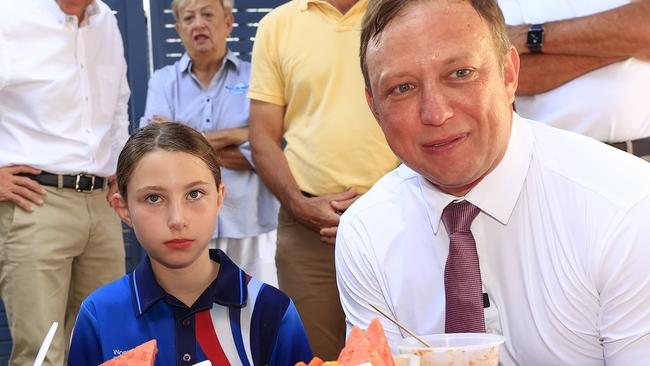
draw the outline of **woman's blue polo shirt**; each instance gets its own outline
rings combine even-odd
[[[95,291],[83,302],[74,328],[68,362],[72,366],[84,366],[97,365],[141,344],[152,339],[157,339],[158,351],[155,366],[190,365],[209,359],[213,365],[259,365],[282,366],[293,365],[299,361],[307,362],[313,357],[302,322],[291,299],[279,290],[249,276],[229,259],[222,250],[210,250],[210,258],[221,264],[217,277],[201,295],[192,307],[188,307],[160,287],[154,276],[149,259],[145,258],[132,273]]]

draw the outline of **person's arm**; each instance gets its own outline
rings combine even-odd
[[[7,82],[8,77],[7,72],[9,70],[8,63],[9,54],[6,48],[7,42],[6,38],[1,28],[0,31],[0,91],[4,88]]]
[[[556,88],[589,72],[616,62],[623,60],[625,58],[613,58],[582,56],[545,54],[536,55],[528,54],[520,55],[520,70],[516,95],[521,96],[540,94]]]
[[[74,326],[68,358],[68,366],[78,366],[99,365],[104,362],[98,331],[98,325],[93,306],[93,304],[85,301],[82,304]]]
[[[650,247],[648,243],[650,236],[650,227],[647,220],[650,209],[650,196],[643,201],[636,204],[619,220],[612,223],[610,232],[604,235],[600,245],[594,248],[594,253],[600,254],[593,259],[592,274],[599,299],[600,307],[598,317],[598,333],[602,343],[604,360],[608,366],[620,366],[644,363],[648,358],[650,347],[650,313],[648,305],[650,301],[650,273],[647,268],[650,257]]]
[[[239,128],[228,128],[217,130],[205,131],[204,135],[216,151],[229,146],[238,146],[246,142],[249,138],[249,127],[241,127]]]
[[[121,59],[120,79],[119,88],[119,93],[116,104],[113,121],[111,128],[112,144],[113,155],[116,160],[129,136],[129,126],[128,103],[130,96],[130,91],[126,74],[126,62],[122,56]],[[118,191],[117,184],[114,184],[115,180],[115,175],[107,176],[109,184],[106,195],[106,199],[109,205],[111,205],[111,197]],[[117,40],[121,46],[121,39]],[[121,53],[121,47],[115,51],[120,50]]]
[[[576,18],[544,23],[544,30],[543,53],[548,54],[577,55],[584,56],[614,58],[622,57],[627,58],[637,55],[646,55],[650,48],[650,28],[647,23],[650,18],[650,0],[638,0],[626,5],[603,12]],[[529,53],[526,43],[526,35],[530,25],[524,24],[508,28],[508,35],[520,54]]]
[[[313,355],[312,350],[310,345],[300,317],[293,301],[289,300],[289,304],[281,321],[277,334],[276,342],[269,362],[269,366],[276,366],[293,365],[301,361],[307,363],[312,359]]]
[[[248,170],[252,168],[249,162],[239,148],[239,146],[248,141],[249,135],[249,131],[248,127],[242,127],[238,128],[229,128],[218,130],[207,131],[203,133],[210,144],[217,152],[220,159],[220,164],[227,168],[235,170]]]
[[[354,189],[335,194],[309,198],[302,194],[291,172],[286,158],[281,147],[281,140],[283,133],[283,123],[285,107],[257,100],[251,100],[250,115],[250,137],[253,154],[253,160],[257,171],[267,186],[287,209],[301,222],[318,233],[322,229],[337,226],[339,221],[339,215],[330,202],[348,200],[356,196]],[[321,236],[321,240],[334,244],[334,238]]]
[[[369,237],[365,234],[369,228],[356,227],[358,222],[352,223],[345,217],[342,222],[336,239],[335,256],[336,278],[340,296],[340,301],[346,316],[347,334],[354,325],[366,330],[372,320],[379,315],[368,304],[376,305],[391,314],[392,309],[387,302],[387,295],[383,293],[378,280],[377,268],[372,265],[372,257],[366,248],[372,245]],[[388,341],[393,353],[397,353],[397,345],[402,338],[400,331],[393,323],[380,319]],[[400,274],[387,274],[391,276]]]
[[[531,54],[526,45],[526,37],[530,24],[509,26],[507,30],[510,40],[521,56],[521,67],[517,95],[536,94],[550,90],[594,70],[631,57],[650,61],[650,29],[647,25],[647,19],[650,19],[650,0],[639,0],[632,3],[607,11],[577,18],[545,23],[544,28],[543,54]]]
[[[237,146],[227,146],[217,151],[218,156],[220,165],[226,168],[234,170],[250,170],[251,166],[248,161],[241,152]]]

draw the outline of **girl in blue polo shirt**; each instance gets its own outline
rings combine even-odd
[[[174,122],[149,125],[135,133],[127,142],[119,157],[117,171],[119,193],[112,197],[113,207],[124,222],[131,226],[148,255],[132,273],[95,291],[82,304],[73,333],[68,365],[81,366],[97,365],[152,339],[157,339],[158,351],[155,365],[190,365],[209,359],[213,365],[292,365],[299,361],[310,361],[312,354],[301,320],[292,301],[282,292],[247,275],[221,251],[208,249],[217,216],[224,199],[225,187],[221,182],[217,155],[201,134],[186,126]]]

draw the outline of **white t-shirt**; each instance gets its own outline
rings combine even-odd
[[[507,339],[500,358],[503,365],[604,365],[637,365],[650,354],[650,225],[647,220],[650,207],[650,165],[640,159],[580,135],[548,127],[540,123],[524,120],[515,114],[508,150],[500,164],[463,198],[482,209],[470,228],[476,240],[484,290],[489,294],[491,306],[484,313],[488,332],[503,334]],[[338,231],[336,250],[336,271],[341,300],[348,324],[366,327],[377,314],[368,304],[372,303],[386,309],[398,320],[421,335],[445,332],[444,266],[448,253],[449,239],[441,219],[442,211],[455,197],[440,191],[414,171],[403,165],[384,177],[343,214]],[[408,336],[391,323],[381,319],[394,352],[400,339]]]
[[[597,69],[547,92],[531,96],[516,97],[516,110],[521,116],[546,123],[556,127],[580,133],[604,142],[618,142],[642,138],[650,136],[650,105],[647,101],[650,96],[650,63],[632,58]],[[498,0],[507,24],[512,25],[542,23],[590,15],[628,4],[628,0]]]

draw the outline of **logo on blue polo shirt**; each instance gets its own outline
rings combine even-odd
[[[226,86],[225,88],[233,95],[240,95],[246,93],[249,87],[249,84],[240,82],[230,86]]]

